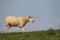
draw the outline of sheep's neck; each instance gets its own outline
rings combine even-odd
[[[24,22],[25,20],[25,24],[30,21],[29,20],[28,18],[25,18]]]

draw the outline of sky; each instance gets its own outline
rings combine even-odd
[[[46,30],[50,28],[56,29],[60,29],[60,0],[0,0],[0,31],[3,31],[4,29],[4,21],[7,16],[24,16],[22,17],[28,16],[32,16],[34,19],[35,20],[34,23],[28,22],[30,23],[27,23],[25,27],[24,27],[26,31],[31,31],[42,30]],[[13,32],[14,31],[18,28],[14,27],[16,28],[12,28]]]

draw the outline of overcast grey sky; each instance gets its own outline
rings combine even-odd
[[[45,30],[51,27],[55,29],[60,28],[59,24],[60,26],[60,0],[0,0],[0,31],[4,30],[4,19],[8,16],[24,16],[22,17],[29,16],[33,16],[35,21],[36,22],[32,23],[31,22],[26,25],[25,28],[26,32],[28,29],[28,31],[35,30]],[[16,30],[18,28],[13,28],[13,30]]]

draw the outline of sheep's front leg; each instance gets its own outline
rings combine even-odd
[[[23,32],[25,32],[25,29],[23,27]]]
[[[16,32],[19,32],[20,29],[19,26]]]

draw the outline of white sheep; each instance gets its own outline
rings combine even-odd
[[[17,32],[18,32],[20,28],[23,28],[23,32],[24,30],[25,32],[24,27],[26,24],[26,23],[35,21],[32,19],[34,18],[30,16],[22,17],[11,16],[7,16],[9,17],[6,17],[5,22],[5,33],[7,31],[11,32],[10,26],[11,27],[18,27]],[[8,29],[9,29],[9,30],[8,31]]]

